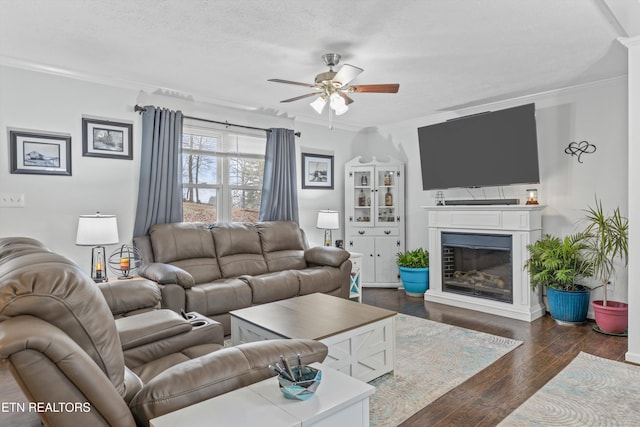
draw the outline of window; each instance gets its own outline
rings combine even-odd
[[[187,222],[201,222],[212,223],[218,221],[258,222],[264,166],[264,156],[266,137],[206,127],[187,119],[183,124],[182,152],[183,220]]]

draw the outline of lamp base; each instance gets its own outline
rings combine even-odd
[[[92,250],[92,254],[91,277],[95,283],[100,283],[107,282],[108,278],[106,273],[107,259],[106,261],[105,248],[102,246],[95,246]]]
[[[325,240],[324,245],[325,246],[332,246],[332,234],[330,229],[325,229],[324,240]]]

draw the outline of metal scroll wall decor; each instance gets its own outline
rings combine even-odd
[[[580,157],[584,154],[593,154],[596,150],[596,146],[593,144],[591,144],[587,141],[582,141],[578,143],[572,141],[565,150],[564,150],[566,154],[573,156],[577,156],[579,163],[583,163]]]

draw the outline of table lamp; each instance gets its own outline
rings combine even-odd
[[[339,229],[339,212],[330,210],[320,210],[318,213],[317,223],[316,227],[325,230],[324,238],[325,242],[325,246],[332,246],[332,241],[331,230]]]
[[[107,263],[104,245],[115,244],[119,242],[117,222],[115,215],[101,215],[98,211],[95,215],[80,215],[79,217],[76,241],[76,245],[87,246],[95,246],[92,248],[91,269],[91,276],[95,283],[99,283],[108,281],[107,274]]]

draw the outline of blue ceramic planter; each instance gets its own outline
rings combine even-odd
[[[557,323],[576,324],[583,324],[586,320],[590,298],[590,292],[588,289],[575,291],[567,291],[547,288],[547,296],[549,304],[549,309],[552,317]]]
[[[429,268],[417,268],[399,267],[402,282],[406,295],[419,297],[423,296],[429,285]]]

